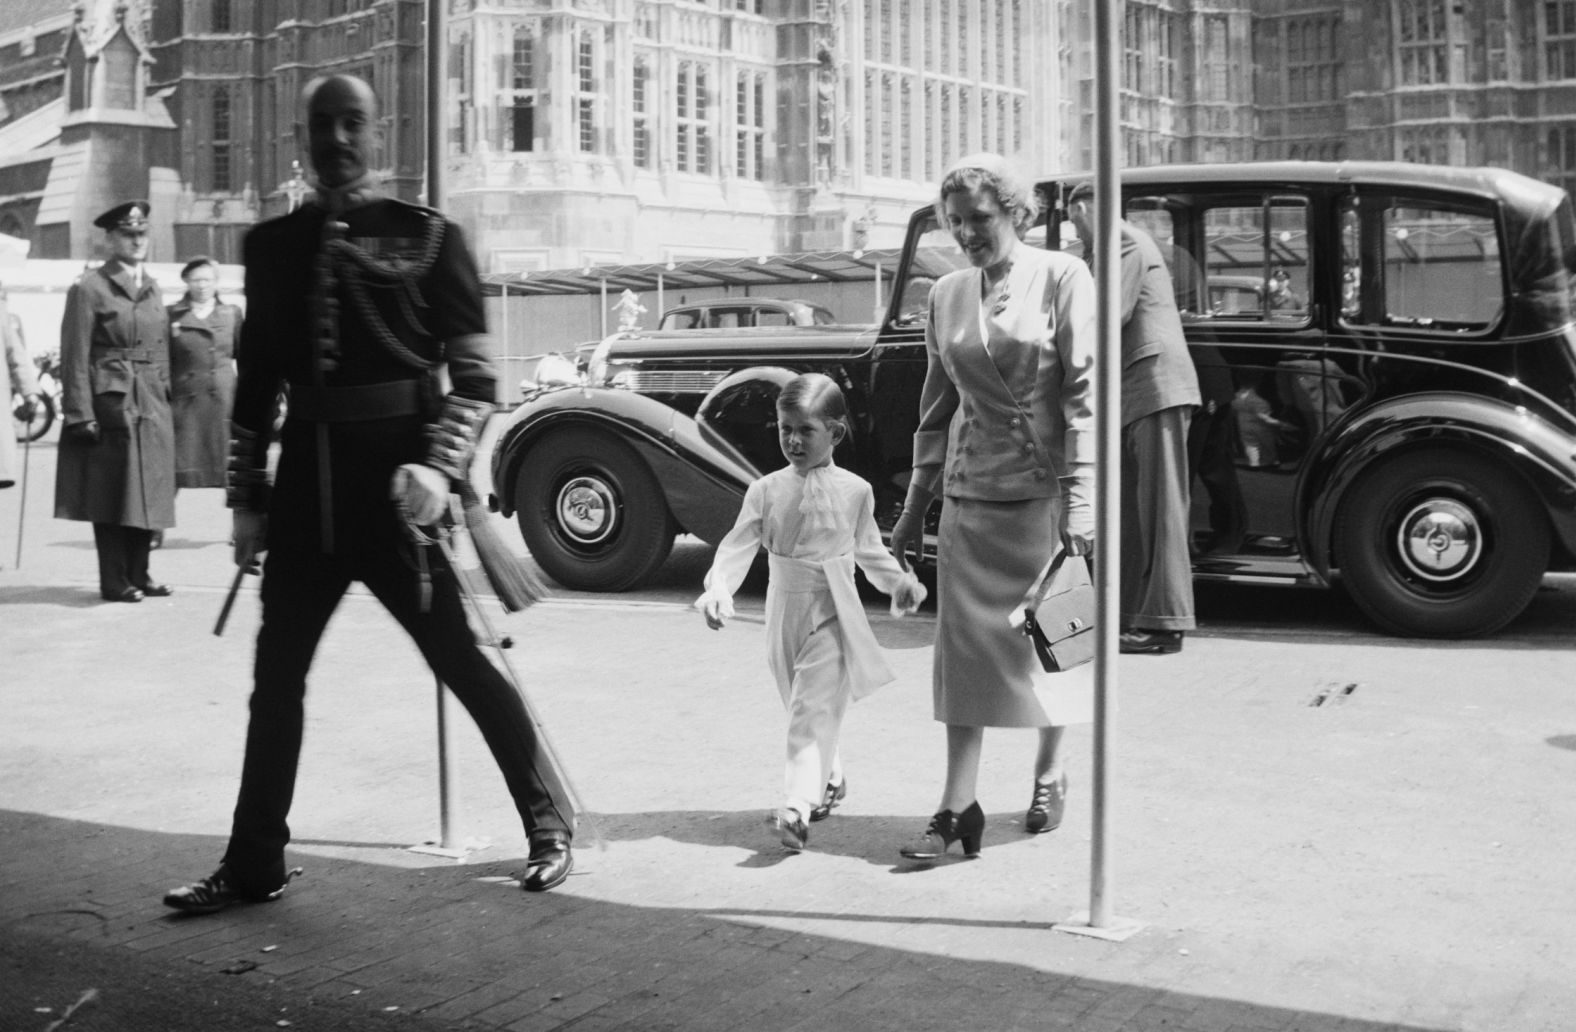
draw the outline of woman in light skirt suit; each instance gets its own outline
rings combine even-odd
[[[892,548],[904,566],[922,545],[924,513],[938,494],[944,498],[938,541],[937,638],[933,657],[934,717],[947,726],[947,772],[940,805],[924,834],[900,851],[911,859],[933,859],[960,841],[965,855],[977,855],[985,826],[975,787],[985,727],[1038,728],[1039,742],[1027,830],[1052,831],[1060,822],[1068,787],[1060,749],[1065,723],[1089,721],[1089,667],[1049,676],[1042,671],[1030,641],[1011,621],[1059,550],[1086,555],[1093,546],[1092,480],[1095,445],[1092,406],[1096,339],[1094,285],[1087,267],[1071,255],[1029,247],[1020,239],[1039,211],[1029,182],[998,154],[976,154],[962,160],[944,175],[936,204],[938,219],[949,229],[971,265],[942,277],[932,289],[926,339],[928,359],[908,497],[892,536]]]

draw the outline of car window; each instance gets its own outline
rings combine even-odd
[[[794,324],[789,312],[773,309],[761,309],[756,311],[755,326],[783,327]]]
[[[1213,196],[1208,194],[1175,193],[1129,196],[1124,217],[1154,238],[1170,268],[1178,306],[1186,318],[1233,322],[1266,322],[1291,326],[1307,325],[1311,317],[1308,295],[1312,272],[1309,248],[1309,200],[1300,194],[1282,194]]]
[[[693,329],[699,324],[700,313],[694,310],[682,310],[668,312],[662,320],[664,329],[681,330]]]
[[[1384,311],[1386,323],[1457,330],[1485,329],[1497,321],[1503,302],[1501,259],[1494,219],[1486,215],[1411,204],[1396,204],[1385,209],[1382,216]]]
[[[928,317],[929,292],[935,281],[948,272],[968,265],[967,259],[949,232],[936,226],[932,215],[925,231],[917,243],[912,264],[908,270],[908,277],[898,288],[901,293],[895,325],[904,326],[922,325]]]
[[[838,321],[830,310],[818,305],[811,307],[812,325],[835,325]]]

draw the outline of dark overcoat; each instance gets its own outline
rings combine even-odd
[[[170,306],[172,405],[175,431],[176,483],[178,487],[225,487],[229,434],[229,419],[235,393],[236,374],[234,355],[244,315],[236,305],[218,302],[205,319],[194,315],[189,297]]]
[[[60,350],[63,422],[56,477],[55,516],[59,518],[158,530],[174,526],[174,434],[170,403],[169,341],[167,315],[159,287],[145,274],[134,291],[128,269],[113,260],[81,277],[68,291],[62,324]],[[97,443],[77,439],[71,428],[96,420],[101,436]]]

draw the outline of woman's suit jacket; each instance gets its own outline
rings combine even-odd
[[[980,306],[982,271],[971,266],[942,276],[931,292],[926,341],[929,364],[921,398],[919,424],[914,440],[914,479],[933,494],[994,502],[1056,496],[1061,491],[1057,478],[1094,461],[1093,384],[1095,358],[1095,297],[1092,277],[1082,261],[1062,253],[1017,244],[1006,280],[1007,305],[1001,314],[986,314],[988,341],[981,339]]]

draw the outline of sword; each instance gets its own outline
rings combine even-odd
[[[237,569],[212,632],[216,636],[222,636],[228,619],[236,599],[245,575],[258,572],[257,564],[254,560],[247,563],[238,565]]]
[[[547,780],[556,783],[562,794],[561,802],[568,805],[572,832],[579,837],[582,818],[588,818],[581,798],[548,735],[539,713],[526,692],[505,651],[513,644],[512,640],[497,633],[469,581],[458,565],[448,535],[440,534],[436,539],[441,552],[447,561],[467,603],[486,636],[486,643],[497,651],[500,668],[522,702],[537,739],[539,753],[545,761]],[[602,840],[593,822],[588,819],[584,822],[593,842],[601,846]]]

